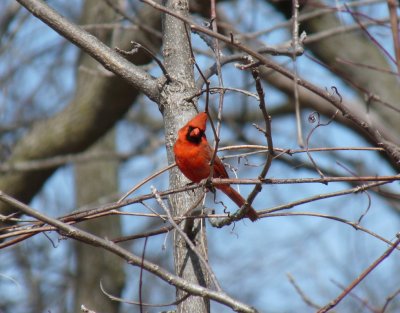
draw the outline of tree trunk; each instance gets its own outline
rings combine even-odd
[[[165,135],[168,159],[169,165],[175,161],[172,149],[175,141],[178,129],[196,114],[195,104],[183,100],[194,93],[194,73],[189,44],[190,32],[182,22],[171,16],[165,14],[163,22],[164,35],[163,40],[163,52],[166,70],[172,78],[172,82],[167,83],[163,92],[163,98],[160,104],[164,114]],[[176,274],[191,282],[208,287],[210,279],[195,253],[191,251],[181,236],[175,232],[174,239],[174,257]],[[204,255],[207,259],[207,249],[205,237],[205,225],[202,219],[184,221],[183,228],[188,236]],[[174,217],[183,215],[196,201],[202,195],[198,192],[187,192],[172,196],[170,200]],[[210,311],[210,304],[208,299],[197,297],[190,297],[178,305],[178,312],[204,313]],[[189,11],[188,1],[174,0],[168,0],[164,5],[170,9],[182,15],[187,16]],[[172,188],[185,185],[188,181],[176,167],[170,173],[170,184]],[[180,299],[186,294],[180,290],[177,290],[177,299]]]
[[[119,309],[119,302],[112,301],[100,291],[100,281],[108,292],[120,297],[125,281],[123,265],[123,260],[117,256],[103,249],[99,249],[81,242],[75,242],[76,254],[75,298],[75,307],[73,312],[80,312],[80,308],[82,304],[97,312],[117,313]],[[113,160],[104,160],[100,161],[93,161],[89,163],[79,164],[75,166],[76,189],[77,205],[80,206],[93,202],[106,195],[117,191],[118,187],[117,179],[118,169],[118,162]],[[121,236],[121,227],[119,215],[91,220],[78,226],[89,232],[105,238],[111,238]],[[115,149],[114,144],[115,131],[112,131],[97,143],[89,150],[92,152],[98,152],[111,151]]]

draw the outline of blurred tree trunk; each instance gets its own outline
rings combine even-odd
[[[398,100],[400,96],[400,90],[397,76],[384,72],[393,70],[383,52],[361,29],[354,31],[338,32],[334,35],[308,43],[305,39],[305,46],[331,71],[346,82],[360,95],[360,99],[367,103],[360,110],[360,114],[369,114],[369,108],[380,118],[375,121],[372,115],[367,118],[377,129],[386,128],[393,134],[393,129],[400,131],[400,125],[398,121],[398,115],[395,111],[379,101],[374,100],[375,97],[398,108]],[[300,33],[303,29],[309,36],[329,30],[338,30],[345,25],[331,10],[326,13],[300,22]],[[285,2],[268,1],[289,19],[292,15],[292,7]],[[310,13],[318,9],[324,8],[324,2],[314,1],[309,3],[305,2],[301,9],[302,14]],[[400,143],[399,137],[391,135],[390,139],[396,144]],[[357,64],[362,63],[382,70],[374,70]],[[305,106],[310,101],[304,101]],[[273,83],[274,77],[269,81]]]
[[[119,303],[112,301],[105,296],[100,289],[100,282],[113,295],[120,296],[124,285],[124,274],[123,263],[121,259],[107,251],[90,246],[76,241],[75,245],[76,259],[76,270],[74,282],[75,287],[74,304],[74,312],[79,312],[82,304],[92,310],[100,312],[117,313],[119,309]],[[92,203],[105,196],[118,191],[118,160],[102,160],[75,165],[76,203],[78,207]],[[111,81],[106,81],[94,79],[94,74],[86,71],[78,71],[77,96],[88,101],[108,99],[110,107],[116,102],[130,101],[131,97],[120,88],[128,90],[132,88],[121,81],[118,88],[104,88],[104,83],[110,86]],[[81,24],[100,24],[106,22],[112,22],[118,18],[114,10],[104,2],[86,1],[81,20]],[[89,221],[78,226],[83,229],[104,238],[118,237],[121,233],[120,217],[108,217]],[[115,131],[112,130],[89,149],[91,153],[115,151]],[[77,66],[86,68],[94,72],[98,71],[98,63],[86,54],[81,54]],[[104,29],[100,27],[92,30],[97,37],[109,44],[113,41],[114,30]],[[117,94],[118,90],[122,93]]]
[[[82,304],[97,312],[117,313],[119,309],[119,302],[112,301],[102,293],[99,286],[101,282],[107,291],[116,296],[120,296],[124,285],[124,277],[123,260],[117,256],[103,249],[99,249],[89,245],[79,242],[75,242],[76,253],[75,298],[74,312],[79,312]],[[78,164],[75,166],[76,190],[77,203],[78,207],[95,201],[104,196],[113,192],[117,192],[118,188],[117,176],[118,172],[118,161],[114,160],[103,160],[101,161],[93,161],[89,163]],[[121,233],[121,225],[119,216],[114,216],[91,220],[78,226],[89,232],[104,238],[118,237]],[[90,149],[91,153],[113,151],[115,148],[115,132],[111,131]]]
[[[77,64],[77,87],[74,97],[64,110],[50,118],[39,121],[32,128],[14,147],[11,155],[6,164],[12,164],[16,162],[34,160],[81,152],[96,141],[118,122],[129,109],[140,92],[118,76],[113,75],[106,71],[102,71],[98,63],[87,54],[82,52]],[[101,27],[104,23],[114,22],[120,17],[103,1],[85,0],[80,25],[92,25],[88,30],[100,40],[113,47],[117,46],[122,49],[131,50],[130,41],[139,42],[148,47],[152,48],[159,40],[158,36],[150,34],[143,29],[127,31],[115,38],[115,44],[111,44],[114,33],[113,29]],[[0,176],[0,189],[4,192],[13,196],[21,201],[28,203],[41,189],[46,180],[52,175],[56,167],[48,169],[17,172],[9,172]],[[138,14],[138,21],[145,20],[148,27],[160,27],[160,14],[148,7],[144,7]],[[140,49],[137,54],[126,57],[136,64],[147,64],[151,59],[148,54]],[[0,207],[0,213],[6,215],[13,213],[14,209],[1,202]],[[92,27],[98,23],[97,29]]]

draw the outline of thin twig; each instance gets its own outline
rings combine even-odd
[[[332,220],[349,225],[355,229],[366,233],[388,244],[392,244],[390,241],[371,231],[361,226],[356,222],[349,221],[339,217],[310,212],[297,212],[275,213],[271,213],[279,210],[273,210],[258,211],[263,218],[278,217],[305,216],[323,218]],[[163,227],[154,231],[141,233],[136,235],[118,238],[110,241],[119,242],[148,237],[164,233],[170,231],[174,228],[172,227]],[[215,214],[207,214],[187,217],[192,219],[197,218],[225,218],[226,216]],[[45,231],[56,231],[58,228],[51,226],[35,228],[35,234]],[[12,240],[0,244],[0,249],[13,245]],[[286,205],[289,208],[302,204],[302,200]],[[8,237],[13,236],[13,232],[11,232],[7,235],[2,235],[0,239],[4,239]],[[322,195],[315,197],[315,201],[326,198]],[[180,216],[175,223],[179,224],[183,219]],[[25,240],[18,237],[16,243]],[[132,215],[129,213],[120,213],[126,215]],[[28,233],[28,237],[33,236]],[[16,233],[23,232],[21,231],[16,231]],[[76,222],[69,222],[72,224]],[[147,216],[151,216],[148,213]],[[30,231],[28,228],[26,231]],[[40,222],[35,222],[38,223],[44,223]],[[400,250],[399,246],[397,249]]]
[[[316,119],[317,125],[313,127],[307,136],[306,141],[306,150],[308,157],[312,163],[314,167],[322,179],[323,177],[324,179],[324,175],[317,165],[310,153],[308,152],[309,146],[309,141],[314,131],[318,128],[322,126],[326,126],[330,124],[334,119],[338,113],[339,112],[337,109],[333,116],[329,119],[329,121],[325,123],[321,123],[320,120],[320,116],[319,112],[312,112],[309,116],[308,120],[312,123],[314,123]]]
[[[296,201],[269,209],[260,211],[259,214],[263,217],[270,216],[271,213],[295,207],[306,203],[352,193],[356,193],[382,185],[391,182],[389,181],[378,182],[365,185],[359,186],[346,190],[314,196]],[[9,246],[26,239],[34,235],[43,231],[50,231],[55,229],[49,226],[43,227],[43,223],[34,223],[34,226],[21,226],[23,227],[12,226],[16,230],[0,235],[0,239],[5,240],[3,239],[19,235],[23,235],[13,240],[6,241],[0,244],[0,249]],[[63,221],[67,221],[71,224],[81,221],[90,219],[96,216],[100,216],[110,213],[115,210],[110,210],[109,205],[101,208],[93,209],[86,211],[80,212],[80,215],[68,215],[59,219]],[[119,242],[141,238],[148,236],[152,236],[167,232],[173,229],[171,227],[163,227],[160,229],[143,233],[140,234],[117,238],[112,241]],[[155,216],[157,215],[137,213],[118,213],[121,214],[130,215]],[[177,223],[179,223],[185,218],[181,217],[177,217]],[[188,214],[191,210],[190,208],[186,214]],[[202,201],[200,196],[198,201]],[[197,218],[195,217],[187,217],[190,218]]]
[[[302,148],[304,147],[304,143],[302,129],[301,114],[299,97],[298,74],[297,61],[296,63],[297,58],[294,52],[292,56],[294,74],[293,87],[294,91],[295,111],[296,121],[297,137],[297,141],[298,145]],[[292,0],[292,13],[293,11],[292,20],[292,47],[293,51],[297,51],[299,44],[299,30],[298,13],[299,5],[298,0]]]
[[[156,54],[146,47],[136,42],[131,41],[132,45],[133,43],[134,48],[141,48],[149,54],[156,62],[159,66],[167,80],[167,82],[171,82],[172,80],[171,76],[169,74],[164,65],[161,61],[156,55]]]
[[[377,182],[374,183],[357,186],[353,188],[325,194],[318,195],[291,202],[287,204],[277,206],[273,208],[265,210],[260,211],[259,214],[262,215],[284,210],[291,209],[294,207],[302,205],[308,203],[330,198],[351,194],[355,194],[366,191],[366,190],[386,184],[388,182]]]
[[[170,226],[166,227],[162,227],[156,230],[146,232],[138,234],[128,236],[118,237],[111,240],[116,243],[127,241],[134,240],[146,237],[154,236],[168,232],[174,229],[174,227],[173,226]]]
[[[249,92],[249,91],[237,88],[227,87],[210,87],[209,90],[210,94],[221,93],[221,92],[224,93],[227,91],[232,91],[244,94],[244,95],[255,98],[257,100],[259,100],[259,97],[253,93]],[[201,95],[202,94],[208,90],[202,90],[193,96],[191,97],[196,97]]]
[[[187,299],[190,295],[191,294],[187,294],[183,297],[182,298],[172,302],[168,303],[157,304],[153,304],[145,303],[138,301],[127,300],[119,297],[117,297],[107,292],[104,288],[101,281],[100,282],[100,288],[101,290],[110,300],[123,303],[135,305],[141,305],[147,307],[164,307],[169,306],[176,305]]]
[[[397,236],[397,240],[393,243],[389,249],[388,249],[376,260],[355,279],[339,296],[326,305],[320,309],[317,313],[325,313],[332,309],[357,286],[363,279],[379,265],[393,252],[400,243],[400,233],[399,233],[395,236]]]
[[[357,126],[361,127],[372,141],[377,145],[385,148],[385,151],[395,165],[400,168],[400,148],[383,137],[369,122],[362,119],[351,111],[346,105],[322,89],[302,79],[298,79],[298,84],[315,94],[326,100],[339,110],[348,120],[354,122]],[[191,26],[191,28],[204,33],[222,41],[242,51],[247,53],[256,59],[262,64],[292,80],[295,78],[292,72],[265,57],[251,48],[239,42],[235,41],[231,38],[218,33],[213,32],[206,28],[196,24],[189,18],[173,11],[159,4],[152,0],[141,0],[154,8],[175,17]]]
[[[338,7],[330,7],[326,6],[321,9],[315,9],[308,11],[305,13],[301,13],[298,18],[298,22],[300,23],[323,15],[330,14],[330,13],[334,14],[339,11],[343,11],[342,6]],[[271,27],[242,35],[246,38],[254,38],[259,36],[264,35],[281,28],[288,28],[293,25],[291,19],[280,23],[277,23]],[[362,1],[357,1],[346,3],[350,7],[354,7],[374,4],[384,2],[387,0],[360,0]]]
[[[344,176],[317,178],[291,178],[280,179],[276,178],[262,179],[224,179],[216,178],[212,180],[212,184],[255,184],[259,183],[268,184],[287,184],[310,183],[348,182],[378,182],[387,183],[400,180],[400,175],[394,175],[390,176],[370,176],[350,177]],[[117,209],[121,207],[135,203],[139,203],[154,198],[154,194],[146,194],[131,199],[125,200],[121,203],[110,203],[97,208],[93,208],[70,214],[60,218],[61,221],[65,223],[73,223],[88,219],[92,216],[100,216],[100,214]],[[204,184],[199,184],[197,185],[191,185],[159,192],[159,196],[166,197],[172,194],[200,188],[204,188]],[[21,237],[21,241],[37,233],[36,230],[32,229],[33,234],[26,234]],[[136,215],[149,216],[155,216],[157,215],[139,213]],[[10,245],[8,241],[7,243],[1,243],[0,248],[4,247],[4,244]],[[360,190],[366,186],[359,186]],[[39,224],[36,226],[40,227],[44,224]],[[264,214],[269,212],[260,212]],[[202,200],[200,196],[199,201]],[[178,217],[181,219],[184,217]]]
[[[380,313],[384,313],[388,307],[391,302],[392,302],[394,298],[400,295],[400,289],[397,290],[393,293],[387,297],[384,305],[382,308]]]
[[[225,93],[222,88],[221,91],[219,94],[219,101],[217,119],[217,126],[216,129],[211,118],[210,119],[210,124],[212,128],[214,135],[214,145],[213,154],[211,158],[210,165],[210,173],[209,178],[212,178],[214,173],[214,169],[213,165],[217,156],[218,147],[220,140],[220,134],[222,117],[222,113]],[[221,66],[221,54],[219,42],[217,38],[213,37],[213,51],[215,55],[216,61],[216,68],[218,80],[219,87],[224,88],[223,78]],[[218,34],[217,20],[216,9],[216,5],[215,0],[211,0],[211,28],[214,33]],[[208,117],[210,117],[209,110],[207,110]]]
[[[358,223],[361,223],[362,219],[366,216],[370,209],[372,204],[372,200],[370,195],[367,190],[364,190],[366,195],[368,199],[368,203],[367,207],[363,213],[360,216],[358,220]],[[355,172],[351,170],[347,167],[339,162],[336,162],[336,163],[348,172],[354,176],[357,176]]]
[[[191,58],[194,64],[200,75],[201,79],[200,78],[198,79],[202,81],[201,85],[205,84],[206,86],[206,90],[205,88],[206,94],[206,99],[205,110],[207,113],[208,109],[209,89],[210,83],[207,79],[197,62],[194,54],[190,35],[188,28],[185,28],[186,35],[188,44],[190,49],[189,49],[191,56]],[[184,99],[185,101],[189,101],[193,102],[193,98],[196,98],[194,97],[188,99]],[[195,107],[197,111],[197,107],[195,105]]]
[[[222,290],[214,273],[208,263],[204,258],[200,251],[199,251],[187,235],[175,222],[173,218],[169,209],[163,201],[159,195],[158,192],[155,187],[152,186],[152,191],[156,199],[159,204],[164,210],[166,213],[168,217],[168,219],[171,224],[175,229],[182,237],[188,245],[190,248],[196,255],[203,264],[203,265],[207,270],[210,276],[217,291],[222,291]]]
[[[252,70],[252,74],[255,81],[256,87],[257,92],[259,97],[259,107],[262,113],[263,118],[265,123],[265,128],[264,135],[267,141],[268,149],[267,159],[262,170],[258,177],[260,179],[265,178],[269,170],[273,160],[274,156],[274,151],[272,135],[271,118],[267,110],[266,105],[265,98],[265,94],[261,84],[261,81],[258,69],[254,68]],[[256,196],[261,192],[262,188],[261,184],[257,184],[249,195],[248,200],[249,204],[252,204]]]
[[[308,36],[305,38],[304,43],[306,46],[312,44],[314,44],[330,37],[331,37],[345,33],[347,34],[353,31],[357,31],[362,27],[373,26],[385,23],[389,21],[388,19],[380,19],[382,20],[377,20],[362,22],[359,23],[361,24],[346,25],[337,27],[330,29],[324,30]]]
[[[119,204],[123,202],[126,198],[142,186],[157,176],[172,168],[176,166],[176,163],[174,163],[164,168],[149,176],[145,179],[133,187],[117,201],[117,204]]]
[[[359,230],[368,234],[389,245],[392,245],[392,242],[374,232],[359,225],[357,222],[349,221],[345,219],[335,216],[325,214],[310,212],[288,212],[284,213],[272,213],[265,216],[263,217],[299,217],[297,216],[303,217],[307,216],[308,217],[315,217],[332,220],[338,222],[345,224],[350,226],[356,230]],[[396,247],[396,249],[400,251],[400,247]]]
[[[398,104],[392,104],[385,101],[381,99],[380,95],[373,93],[369,89],[364,86],[359,84],[352,80],[346,77],[346,75],[341,75],[342,79],[355,89],[358,90],[363,93],[368,102],[367,103],[371,102],[373,100],[377,103],[381,104],[385,106],[398,113],[400,112],[400,109],[395,106]],[[331,70],[331,68],[324,63],[319,60],[308,53],[305,53],[305,56],[323,67],[324,67]],[[341,73],[343,74],[341,70],[337,68],[335,68],[335,72],[337,73]]]
[[[400,180],[400,175],[395,175],[391,176],[371,176],[349,177],[337,176],[339,177],[331,177],[325,176],[324,178],[276,179],[222,179],[216,178],[212,180],[212,184],[255,184],[259,183],[266,184],[288,184],[311,183],[316,183],[343,182],[385,182],[387,183]],[[87,219],[93,216],[101,214],[130,204],[137,203],[154,198],[154,194],[146,194],[130,199],[126,200],[119,204],[115,203],[104,205],[98,208],[90,209],[76,213],[73,213],[60,218],[63,223],[73,223]],[[192,185],[159,192],[159,196],[166,197],[171,194],[205,187],[203,183],[198,185]],[[31,230],[31,233],[21,235],[22,236],[11,241],[0,243],[0,249],[26,239],[34,235],[40,231]],[[157,215],[139,213],[138,215],[149,216],[155,216]],[[259,212],[263,214],[268,212]],[[363,189],[363,186],[358,187]]]
[[[287,273],[287,278],[288,276],[289,281],[295,289],[296,291],[300,296],[303,301],[309,306],[313,308],[318,309],[320,308],[320,306],[314,303],[305,293],[300,287],[295,280],[293,276],[289,273]]]
[[[319,148],[299,149],[275,148],[273,149],[274,153],[279,152],[277,153],[286,154],[292,156],[293,154],[306,153],[307,151],[311,153],[318,152],[342,151],[372,151],[383,152],[385,149],[378,147],[348,147],[342,146],[344,147],[323,147]],[[255,153],[262,153],[269,150],[268,146],[260,145],[253,145],[250,144],[246,145],[233,145],[219,148],[219,151],[234,150],[243,149],[256,150],[260,150]]]
[[[391,61],[395,64],[396,64],[396,60],[393,57],[387,50],[387,49],[378,42],[370,33],[366,28],[360,21],[356,14],[352,11],[350,9],[345,3],[344,5],[346,13],[347,12],[352,16],[355,21],[367,36],[388,58]]]
[[[388,176],[369,176],[351,177],[343,176],[333,177],[325,176],[322,178],[268,178],[260,179],[256,178],[238,179],[231,179],[213,178],[211,182],[216,185],[221,184],[243,184],[248,185],[260,183],[267,184],[296,184],[301,183],[305,184],[312,183],[319,183],[326,184],[332,182],[351,182],[380,181],[384,181],[391,182],[400,180],[400,175],[390,175]]]
[[[266,176],[272,162],[274,154],[273,145],[272,135],[271,130],[271,118],[266,109],[265,96],[261,83],[258,69],[254,67],[250,67],[252,71],[252,74],[256,84],[256,88],[259,99],[259,107],[263,115],[264,120],[266,128],[263,132],[266,138],[268,146],[268,152],[267,159],[261,172],[258,178],[261,180]],[[228,218],[215,221],[210,220],[211,224],[215,227],[221,227],[229,225],[233,222],[243,218],[246,214],[255,198],[259,193],[262,189],[262,183],[257,183],[248,197],[246,202],[244,206],[234,213],[229,215]]]
[[[145,252],[147,244],[148,238],[149,237],[145,237],[145,239],[142,254],[141,259],[142,257],[142,265],[140,266],[139,285],[139,299],[140,307],[139,305],[140,311],[140,313],[143,313],[143,300],[142,295],[143,277],[143,263],[145,259]]]
[[[359,302],[362,307],[362,311],[365,312],[364,308],[369,309],[367,310],[373,313],[382,313],[376,308],[375,308],[370,304],[369,303],[368,299],[363,298],[359,296],[354,292],[352,291],[353,292],[349,292],[348,296],[352,297],[354,299],[358,302]],[[335,280],[331,278],[331,282],[340,289],[344,291],[346,287]]]
[[[161,39],[162,37],[161,33],[153,28],[146,25],[146,24],[139,21],[136,21],[135,17],[130,16],[125,13],[118,5],[118,2],[111,0],[102,0],[104,1],[117,13],[127,20],[129,21],[135,26],[147,33]]]
[[[358,67],[365,68],[371,70],[376,71],[380,73],[385,73],[391,75],[399,76],[400,74],[400,73],[397,72],[390,69],[378,67],[367,63],[363,63],[337,57],[335,60],[336,62],[341,63],[346,65],[350,65]],[[400,109],[393,107],[393,109],[400,113]]]
[[[137,53],[139,48],[143,49],[143,50],[153,58],[158,65],[162,71],[167,80],[167,82],[171,82],[172,81],[171,77],[168,73],[164,65],[161,61],[156,55],[156,54],[146,47],[136,42],[132,41],[131,40],[131,45],[132,43],[133,47],[130,51],[126,51],[116,47],[115,48],[116,51],[121,54],[127,56],[133,55]]]
[[[54,227],[65,236],[109,251],[125,260],[130,264],[138,267],[142,267],[169,284],[174,285],[175,287],[194,295],[208,298],[241,312],[256,313],[257,310],[229,296],[225,293],[220,291],[215,291],[205,287],[190,282],[167,271],[158,265],[143,259],[120,246],[108,240],[104,239],[80,229],[67,224],[43,214],[32,208],[0,191],[0,200],[17,209],[23,213],[35,218]]]

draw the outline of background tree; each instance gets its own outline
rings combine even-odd
[[[165,308],[144,308],[143,303],[169,303],[180,312],[280,311],[324,312],[332,308],[340,312],[396,312],[399,308],[399,255],[396,238],[399,227],[398,178],[399,158],[398,117],[398,81],[400,50],[396,1],[369,0],[346,3],[316,1],[301,3],[285,1],[165,1],[161,7],[154,1],[67,1],[12,0],[0,3],[1,134],[0,218],[1,228],[0,289],[0,312],[76,312],[83,305],[96,312],[124,312],[138,309],[109,300],[112,295],[139,302],[139,309],[157,312]],[[235,205],[219,193],[208,192],[206,207],[217,210],[210,224],[229,224],[219,229],[209,224],[210,210],[201,211],[204,185],[188,185],[176,167],[146,182],[126,200],[117,202],[125,192],[174,160],[172,149],[178,129],[205,107],[214,119],[207,136],[210,142],[214,139],[230,169],[239,175],[240,190],[260,213],[260,221],[235,220]],[[187,212],[196,216],[182,219]],[[260,180],[266,172],[267,180]]]

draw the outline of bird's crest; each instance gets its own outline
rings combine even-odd
[[[200,113],[187,123],[187,127],[188,126],[192,128],[197,128],[204,132],[206,130],[207,114],[206,112],[202,112]]]

